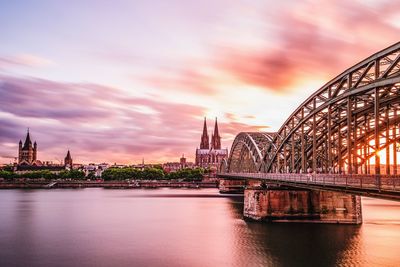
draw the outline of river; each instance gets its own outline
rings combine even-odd
[[[264,224],[242,220],[242,198],[237,196],[221,196],[216,189],[146,189],[123,190],[97,189],[14,190],[0,190],[0,266],[149,266],[153,267],[164,266],[206,267],[211,266],[388,266],[400,266],[400,203],[367,198],[362,198],[364,223],[360,226],[289,223]]]

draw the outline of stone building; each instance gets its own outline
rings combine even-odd
[[[18,165],[35,165],[37,162],[37,145],[36,140],[33,145],[31,140],[30,137],[29,129],[28,129],[26,138],[23,146],[22,144],[22,140],[20,140],[19,144],[18,161]]]
[[[192,162],[188,162],[183,154],[179,162],[169,162],[162,164],[163,170],[168,173],[170,172],[174,172],[180,170],[188,168],[193,169],[194,167],[194,163]]]
[[[67,167],[72,168],[73,166],[73,161],[69,150],[68,150],[67,154],[64,160],[64,165]]]
[[[221,146],[221,138],[219,134],[217,119],[217,117],[215,121],[214,131],[211,137],[211,142],[210,142],[208,133],[207,128],[206,118],[205,117],[203,127],[203,132],[201,137],[200,148],[196,148],[195,164],[199,167],[214,169],[216,170],[223,159],[228,157],[228,148],[222,149]]]

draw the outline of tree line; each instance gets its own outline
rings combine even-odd
[[[101,178],[105,180],[124,180],[128,179],[147,180],[164,180],[181,179],[185,181],[198,181],[202,180],[204,173],[208,171],[201,168],[191,169],[188,168],[167,173],[158,166],[154,168],[137,169],[129,167],[123,168],[109,168],[103,171]],[[51,172],[48,170],[33,171],[20,174],[7,170],[0,170],[0,177],[8,180],[20,178],[38,179],[42,178],[47,179],[85,179],[85,173],[80,170],[64,170],[58,173]],[[94,173],[90,173],[86,178],[95,179]]]
[[[128,179],[149,180],[163,180],[182,179],[186,181],[198,181],[202,180],[205,170],[201,168],[191,169],[188,168],[167,173],[160,168],[146,168],[142,170],[140,169],[131,168],[127,167],[128,168],[109,168],[102,173],[102,178],[105,180],[124,180]]]

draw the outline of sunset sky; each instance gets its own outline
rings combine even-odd
[[[229,148],[236,134],[242,131],[276,131],[295,108],[317,89],[344,70],[372,54],[398,41],[400,34],[400,2],[366,0],[304,1],[234,1],[230,0],[142,1],[73,1],[0,1],[0,163],[11,163],[17,155],[19,139],[24,140],[28,126],[32,137],[38,144],[38,159],[57,162],[63,159],[70,148],[74,162],[140,163],[143,157],[146,162],[178,161],[182,153],[193,161],[195,149],[199,146],[204,116],[208,119],[209,132],[213,129],[214,117],[218,118],[223,147]]]

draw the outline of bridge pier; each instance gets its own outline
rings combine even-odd
[[[220,179],[219,182],[219,191],[220,193],[233,194],[242,194],[244,193],[244,189],[246,185],[246,180],[244,179]]]
[[[361,197],[348,194],[334,192],[311,190],[294,189],[275,187],[266,188],[260,187],[247,187],[244,193],[244,217],[248,219],[259,221],[278,222],[302,222],[325,223],[354,224],[362,224],[361,201]]]

